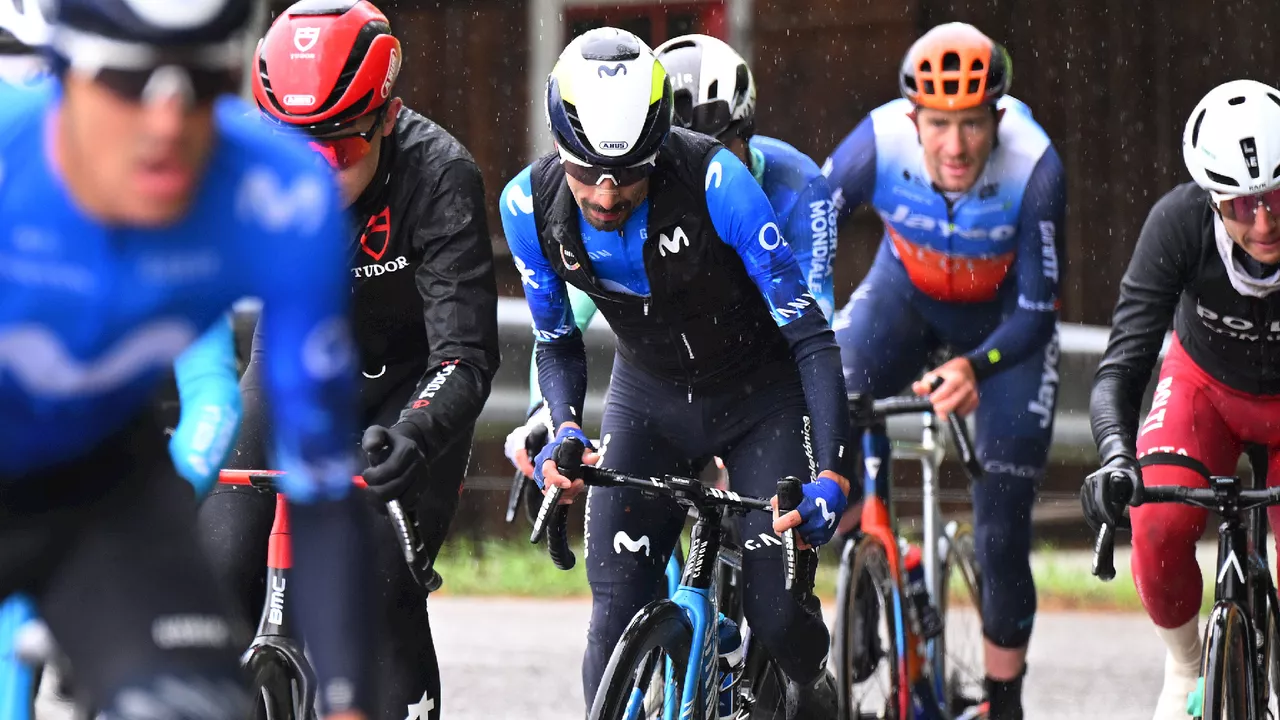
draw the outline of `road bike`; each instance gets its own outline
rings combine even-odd
[[[266,590],[261,616],[253,639],[241,657],[241,664],[250,679],[250,688],[255,702],[252,720],[309,720],[315,717],[315,675],[305,655],[302,641],[293,633],[288,585],[292,556],[286,497],[278,492],[276,484],[283,473],[274,471],[244,470],[222,470],[219,474],[219,483],[249,486],[261,492],[276,495],[275,515],[268,540]],[[422,543],[415,518],[395,499],[386,503],[387,513],[394,527],[406,563],[415,582],[428,594],[440,588],[442,581]],[[359,487],[365,487],[364,479],[356,475],[352,481]]]
[[[288,582],[292,563],[287,501],[275,488],[283,472],[250,470],[221,470],[218,479],[219,483],[249,486],[262,493],[276,495],[276,508],[267,548],[267,591],[254,637],[240,659],[250,681],[253,720],[312,720],[315,716],[315,677],[301,642],[292,631]],[[5,720],[31,720],[34,716],[34,698],[44,669],[52,667],[64,689],[57,694],[69,698],[74,696],[73,670],[63,659],[29,601],[22,599],[6,603],[0,618],[0,714]],[[443,583],[420,539],[416,520],[397,500],[387,502],[387,510],[413,580],[427,593],[437,590]],[[87,720],[94,715],[85,702],[77,701],[73,711],[74,720]],[[363,489],[364,479],[356,475],[352,482]]]
[[[1273,696],[1280,696],[1280,614],[1275,587],[1267,563],[1267,507],[1280,504],[1280,487],[1249,490],[1238,476],[1213,476],[1201,462],[1187,456],[1170,453],[1151,453],[1140,459],[1140,465],[1170,464],[1190,469],[1205,477],[1209,487],[1155,486],[1145,487],[1121,474],[1113,474],[1111,480],[1117,498],[1128,497],[1130,507],[1153,503],[1179,503],[1212,511],[1222,518],[1218,528],[1218,556],[1214,603],[1205,628],[1200,684],[1189,700],[1188,714],[1204,720],[1261,720],[1278,717]],[[1092,574],[1107,582],[1115,578],[1114,545],[1116,528],[1105,522],[1098,530]],[[1259,458],[1250,452],[1256,485],[1265,485],[1266,453]]]
[[[977,717],[984,711],[982,697],[984,672],[981,620],[981,581],[970,525],[954,521],[942,526],[937,473],[946,453],[931,402],[927,397],[897,397],[873,401],[868,395],[849,395],[851,427],[862,436],[864,467],[864,501],[859,532],[848,537],[842,550],[838,577],[833,659],[841,720],[870,717],[918,720]],[[891,501],[892,454],[922,463],[923,536],[919,550],[902,539]],[[951,413],[945,420],[965,472],[972,482],[981,478],[981,468],[963,420]],[[920,443],[890,443],[885,429],[888,416],[919,413],[924,430]]]
[[[634,616],[612,653],[589,715],[592,720],[687,719],[747,718],[768,691],[781,698],[786,680],[761,644],[753,643],[749,626],[739,626],[721,612],[719,584],[726,516],[754,511],[773,513],[769,501],[703,485],[698,479],[674,476],[640,477],[580,464],[584,446],[572,437],[563,442],[555,459],[562,473],[592,486],[635,488],[652,497],[669,497],[695,514],[688,554],[679,582],[670,595],[649,604]],[[568,505],[559,505],[560,488],[548,488],[535,520],[531,541],[539,542],[545,533],[551,558],[562,569],[572,568],[577,560],[569,546],[565,521]],[[817,556],[813,549],[798,550],[793,530],[783,535],[786,586],[802,605],[812,593]],[[780,514],[799,506],[802,496],[800,479],[784,478],[777,484]]]

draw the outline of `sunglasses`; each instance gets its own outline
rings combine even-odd
[[[1220,201],[1217,206],[1220,214],[1226,219],[1241,223],[1250,225],[1254,223],[1258,207],[1265,205],[1270,215],[1274,218],[1280,219],[1280,188],[1264,193],[1234,197]]]
[[[651,176],[656,166],[656,154],[638,164],[621,167],[609,167],[586,164],[560,149],[560,161],[567,175],[580,183],[595,186],[607,179],[612,180],[617,187],[624,187],[633,185]]]
[[[50,37],[50,48],[66,67],[79,72],[126,101],[148,104],[177,97],[188,106],[210,103],[219,96],[238,92],[242,83],[245,47],[242,39],[234,38],[224,42],[205,45],[158,47],[110,38],[60,26]]]
[[[316,152],[323,157],[330,166],[336,170],[348,169],[356,164],[370,153],[374,138],[381,132],[386,109],[385,105],[374,113],[374,121],[368,130],[336,136],[311,137],[308,144]]]
[[[160,67],[141,69],[102,68],[93,73],[93,81],[126,101],[147,104],[176,96],[188,106],[208,104],[220,96],[238,92],[242,77],[241,72],[224,69],[214,69],[174,65],[165,65]]]

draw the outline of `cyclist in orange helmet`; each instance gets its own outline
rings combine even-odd
[[[910,46],[899,74],[902,97],[875,110],[838,146],[824,166],[842,216],[867,203],[881,214],[886,235],[870,272],[834,321],[849,390],[883,397],[897,392],[920,373],[936,348],[949,348],[956,356],[928,373],[912,389],[926,395],[934,377],[943,381],[930,395],[937,413],[975,414],[977,449],[985,474],[973,487],[977,557],[982,574],[985,683],[965,691],[986,693],[992,719],[1022,718],[1021,688],[1036,602],[1030,566],[1031,510],[1050,446],[1058,381],[1057,312],[1060,269],[1058,239],[1065,211],[1063,167],[1049,139],[1025,105],[1006,94],[1013,75],[1006,49],[969,24],[951,23],[935,27]],[[882,435],[869,440],[888,459],[888,437]]]

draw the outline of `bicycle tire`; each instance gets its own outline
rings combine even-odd
[[[944,632],[932,641],[929,650],[933,671],[942,673],[941,696],[952,715],[956,715],[985,700],[984,638],[982,624],[982,582],[972,530],[969,524],[948,523],[940,542],[939,557],[944,558],[939,582],[939,597],[935,599],[939,613],[944,621]]]
[[[1262,687],[1258,688],[1258,704],[1260,717],[1280,717],[1280,611],[1277,607],[1277,599],[1275,589],[1268,583],[1265,593],[1266,600],[1265,615],[1265,632],[1263,636],[1265,643],[1260,653],[1262,663],[1260,669],[1267,681]]]
[[[839,719],[856,720],[867,715],[888,720],[903,720],[910,717],[909,694],[903,692],[902,681],[904,664],[894,625],[903,619],[901,597],[891,569],[885,548],[876,537],[866,535],[847,541],[842,552],[837,585],[836,617],[833,635]],[[858,618],[859,608],[866,608],[857,602],[860,587],[864,593],[869,588],[874,592],[878,611],[876,625],[880,657],[868,658],[865,651],[872,643],[864,634],[865,618]],[[878,684],[883,698],[882,707],[864,712],[865,696],[855,690],[883,676],[888,682]],[[881,665],[887,665],[885,672],[881,672]],[[881,632],[882,623],[888,632]]]
[[[689,656],[693,641],[692,628],[682,609],[672,601],[663,599],[647,605],[632,619],[611,655],[589,714],[590,720],[625,720],[635,691],[639,689],[642,697],[637,699],[648,707],[654,705],[646,695],[652,689],[652,681],[662,664],[661,658],[669,659],[672,667],[672,686],[663,686],[663,693],[674,692],[677,700],[682,693]]]
[[[1203,673],[1204,685],[1202,720],[1245,720],[1255,717],[1254,692],[1254,678],[1249,620],[1241,607],[1233,602],[1219,602],[1209,617]]]

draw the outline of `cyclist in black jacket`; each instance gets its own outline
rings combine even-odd
[[[366,0],[302,0],[280,15],[257,48],[253,89],[265,120],[309,133],[312,147],[334,167],[358,223],[352,233],[353,326],[362,361],[360,421],[365,428],[362,444],[373,465],[364,471],[377,509],[393,498],[415,509],[429,555],[437,554],[455,510],[469,459],[474,424],[487,397],[499,360],[496,312],[497,295],[480,172],[467,150],[441,127],[409,109],[392,93],[403,55],[384,14]],[[374,590],[383,606],[374,673],[379,682],[373,719],[439,718],[439,677],[424,597],[405,567],[389,521],[375,524],[379,582]],[[215,562],[246,620],[255,619],[264,593],[265,554],[274,505],[260,494],[223,486],[205,501],[201,515],[202,531]],[[241,468],[270,467],[263,442],[267,434],[260,347],[256,337],[250,363],[241,382],[245,418],[230,465]]]
[[[1269,447],[1269,484],[1280,481],[1280,266],[1280,90],[1250,80],[1236,80],[1213,89],[1193,111],[1184,135],[1184,160],[1195,181],[1175,187],[1153,206],[1122,283],[1109,344],[1096,376],[1091,399],[1091,421],[1103,468],[1087,480],[1082,495],[1086,517],[1095,526],[1118,523],[1127,501],[1114,479],[1121,477],[1130,483],[1208,487],[1197,467],[1215,475],[1233,474],[1245,442]],[[1156,707],[1155,720],[1186,718],[1186,695],[1195,688],[1200,672],[1201,640],[1198,624],[1203,581],[1194,550],[1206,527],[1207,511],[1183,505],[1153,504],[1132,508],[1132,570],[1138,594],[1168,649],[1164,685]],[[1169,327],[1175,332],[1162,366],[1150,413],[1140,422],[1140,403]],[[1280,511],[1268,511],[1274,529]]]

